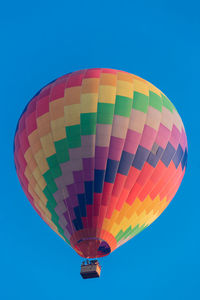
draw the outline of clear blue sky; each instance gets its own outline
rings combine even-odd
[[[199,219],[200,203],[199,192],[200,148],[199,121],[200,101],[199,97],[200,43],[200,20],[199,16],[200,6],[199,1],[179,1],[173,0],[159,1],[119,1],[115,0],[89,1],[11,1],[2,2],[0,9],[0,74],[1,96],[1,168],[0,177],[1,189],[0,234],[1,238],[0,255],[0,296],[1,300],[64,299],[93,299],[138,299],[169,300],[200,299],[199,285],[200,281],[200,260]],[[158,220],[139,235],[107,257],[100,261],[103,266],[102,277],[98,280],[82,280],[79,274],[81,258],[42,221],[32,208],[22,191],[15,172],[13,160],[13,139],[17,121],[28,100],[44,85],[57,77],[72,71],[91,67],[106,67],[128,71],[148,80],[158,87],[172,100],[182,117],[188,137],[189,151],[189,159],[186,175],[178,192],[171,204]]]

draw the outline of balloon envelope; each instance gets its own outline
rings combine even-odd
[[[43,88],[31,99],[21,116],[16,131],[14,156],[16,169],[20,182],[27,197],[37,212],[47,224],[69,244],[80,255],[87,258],[105,256],[140,232],[153,222],[163,211],[168,205],[179,187],[185,172],[187,157],[187,142],[184,127],[180,117],[173,105],[163,93],[150,83],[134,75],[120,71],[108,69],[89,69],[71,73],[57,79]]]

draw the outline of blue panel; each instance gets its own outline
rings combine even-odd
[[[176,152],[173,158],[173,161],[176,168],[177,169],[182,159],[184,153],[181,146],[179,145],[181,144],[179,144]]]
[[[182,171],[184,168],[185,166],[186,168],[187,164],[187,160],[188,152],[186,148],[185,151],[183,158],[182,159],[181,165],[182,163]]]
[[[147,161],[151,166],[155,168],[158,162],[159,161],[162,154],[164,150],[162,147],[158,147],[158,151],[157,149],[156,154],[153,154],[151,151],[147,159]]]
[[[116,175],[119,164],[119,161],[108,159],[107,164],[106,170],[105,181],[110,183],[114,183],[114,182]]]
[[[93,200],[94,186],[94,181],[87,181],[83,184],[85,185],[85,191],[86,203],[89,204],[93,204]]]
[[[118,173],[125,175],[127,175],[132,164],[134,157],[134,155],[125,151],[123,151],[122,154],[119,166]]]
[[[175,149],[171,144],[171,143],[168,142],[168,143],[164,152],[162,156],[161,160],[164,164],[167,168],[168,167],[174,155],[176,150]]]
[[[105,176],[105,170],[95,170],[94,177],[95,177],[94,184],[94,192],[97,193],[102,193],[103,189],[103,185]]]
[[[149,150],[145,148],[140,145],[139,145],[134,159],[133,162],[132,166],[138,169],[139,170],[141,170],[144,164],[148,157],[150,151]]]
[[[82,223],[80,211],[79,207],[75,207],[74,210],[74,211],[76,218],[77,219],[73,220],[74,226],[76,223],[76,226],[80,229],[84,228],[83,227],[83,224]],[[75,224],[74,222],[75,220]]]
[[[86,217],[87,214],[86,213],[85,197],[85,194],[78,194],[77,197],[78,197],[79,207],[80,209],[81,217]]]
[[[83,228],[83,226],[81,226],[82,221],[80,224],[80,220],[76,219],[71,222],[73,223],[76,230],[84,229]]]

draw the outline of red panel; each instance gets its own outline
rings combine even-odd
[[[151,175],[155,169],[155,168],[151,166],[148,162],[145,162],[144,166],[143,167],[140,175],[137,180],[137,183],[141,185],[142,186],[144,186],[149,178],[150,178]]]
[[[128,198],[127,198],[126,202],[131,205],[133,203],[136,198],[138,194],[141,190],[142,187],[136,182],[134,186],[129,194]]]
[[[72,87],[80,86],[82,85],[82,81],[84,77],[84,73],[80,73],[82,74],[72,75],[70,76],[67,82],[66,86],[67,88]]]
[[[116,209],[120,211],[123,205],[126,201],[129,194],[129,190],[125,189],[124,188],[119,198],[118,202],[116,206]]]
[[[112,183],[104,182],[103,192],[102,201],[102,205],[107,205],[109,202],[110,198],[113,188],[114,184]]]
[[[117,70],[107,69],[102,69],[102,73],[108,73],[112,74],[116,74],[119,72]]]
[[[44,97],[39,99],[37,103],[37,117],[39,117],[48,112],[49,112],[49,97],[47,96]]]
[[[29,136],[33,131],[37,129],[36,118],[36,113],[35,111],[33,112],[26,117],[26,126],[27,136]]]
[[[90,69],[86,70],[86,72],[84,78],[99,78],[101,73],[101,69],[97,68],[96,69],[94,68],[95,69]]]
[[[118,200],[118,198],[114,196],[112,196],[110,200],[110,201],[106,214],[106,218],[110,219],[115,208],[116,204]]]
[[[63,84],[59,84],[55,86],[54,85],[51,91],[50,98],[50,102],[53,101],[57,100],[55,99],[63,98],[64,96],[65,87],[65,83],[61,83]]]
[[[20,142],[20,147],[23,153],[24,154],[30,146],[29,143],[26,132],[26,129],[24,129],[23,132],[22,131],[19,138]]]
[[[167,169],[166,170],[165,174],[161,178],[158,182],[153,190],[151,191],[150,196],[153,199],[159,194],[163,187],[169,179],[173,175],[176,170],[175,166],[174,165],[173,161],[171,161],[171,162]]]
[[[131,190],[139,175],[141,171],[132,166],[131,167],[127,177],[124,187],[126,188],[124,189]]]

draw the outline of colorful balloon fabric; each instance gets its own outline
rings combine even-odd
[[[134,75],[116,70],[99,68],[83,70],[67,74],[55,80],[43,88],[31,99],[21,116],[16,130],[14,156],[17,173],[25,194],[41,218],[74,249],[80,255],[87,258],[100,257],[107,255],[146,228],[159,216],[168,205],[179,187],[185,173],[187,157],[187,142],[186,135],[182,121],[174,106],[163,93],[150,83]]]

